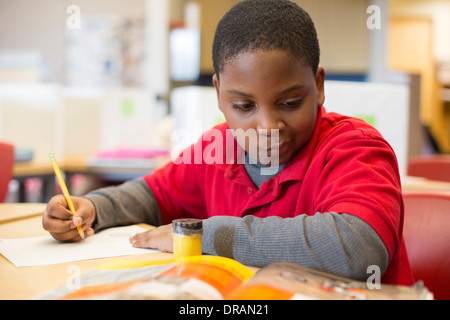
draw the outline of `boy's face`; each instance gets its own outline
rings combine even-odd
[[[301,59],[294,59],[283,51],[278,50],[264,51],[260,50],[255,52],[242,53],[225,65],[224,70],[220,74],[220,83],[216,75],[213,76],[213,82],[217,92],[219,107],[225,117],[230,129],[255,130],[259,132],[268,132],[269,142],[261,143],[261,135],[257,142],[259,150],[271,145],[270,138],[271,130],[279,130],[279,139],[277,155],[279,164],[284,164],[300,149],[307,143],[313,133],[318,111],[324,100],[324,84],[325,72],[320,66],[315,76],[310,66],[305,65]],[[261,163],[259,155],[254,153],[255,146],[250,147],[251,141],[241,146]]]

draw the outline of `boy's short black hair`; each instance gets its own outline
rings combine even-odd
[[[265,50],[280,49],[297,58],[301,58],[311,67],[315,75],[318,68],[320,56],[320,48],[316,30],[313,22],[308,13],[293,2],[286,0],[244,0],[233,7],[223,16],[217,27],[213,44],[213,65],[217,75],[222,72],[225,64],[241,53],[255,51],[260,49]]]

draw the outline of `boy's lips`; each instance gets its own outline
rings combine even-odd
[[[290,142],[288,141],[284,141],[278,145],[274,146],[272,146],[269,148],[265,150],[265,152],[269,153],[275,152],[281,155],[288,151],[290,144]]]

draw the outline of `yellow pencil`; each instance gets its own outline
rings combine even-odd
[[[76,211],[73,204],[69,193],[67,187],[63,178],[60,170],[58,164],[57,164],[53,153],[50,153],[49,156],[55,172],[56,176],[58,180],[64,196],[67,202],[69,208],[72,213],[75,213]],[[83,230],[81,226],[77,226],[77,229],[82,239],[86,238],[85,237]]]

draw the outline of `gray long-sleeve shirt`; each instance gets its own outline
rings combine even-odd
[[[383,242],[376,232],[365,222],[357,217],[343,213],[318,213],[312,216],[302,215],[291,218],[272,217],[262,218],[247,216],[242,218],[225,216],[211,217],[204,222],[203,229],[202,248],[204,253],[232,258],[246,265],[261,267],[277,261],[287,261],[311,268],[358,280],[364,280],[368,278],[367,269],[369,265],[377,265],[383,274],[389,262],[389,254]],[[93,227],[97,230],[120,225],[127,225],[137,223],[146,223],[156,226],[161,225],[161,216],[155,197],[144,179],[136,179],[115,187],[102,188],[85,196],[93,202],[96,209],[96,220]],[[257,184],[258,178],[251,177]]]

